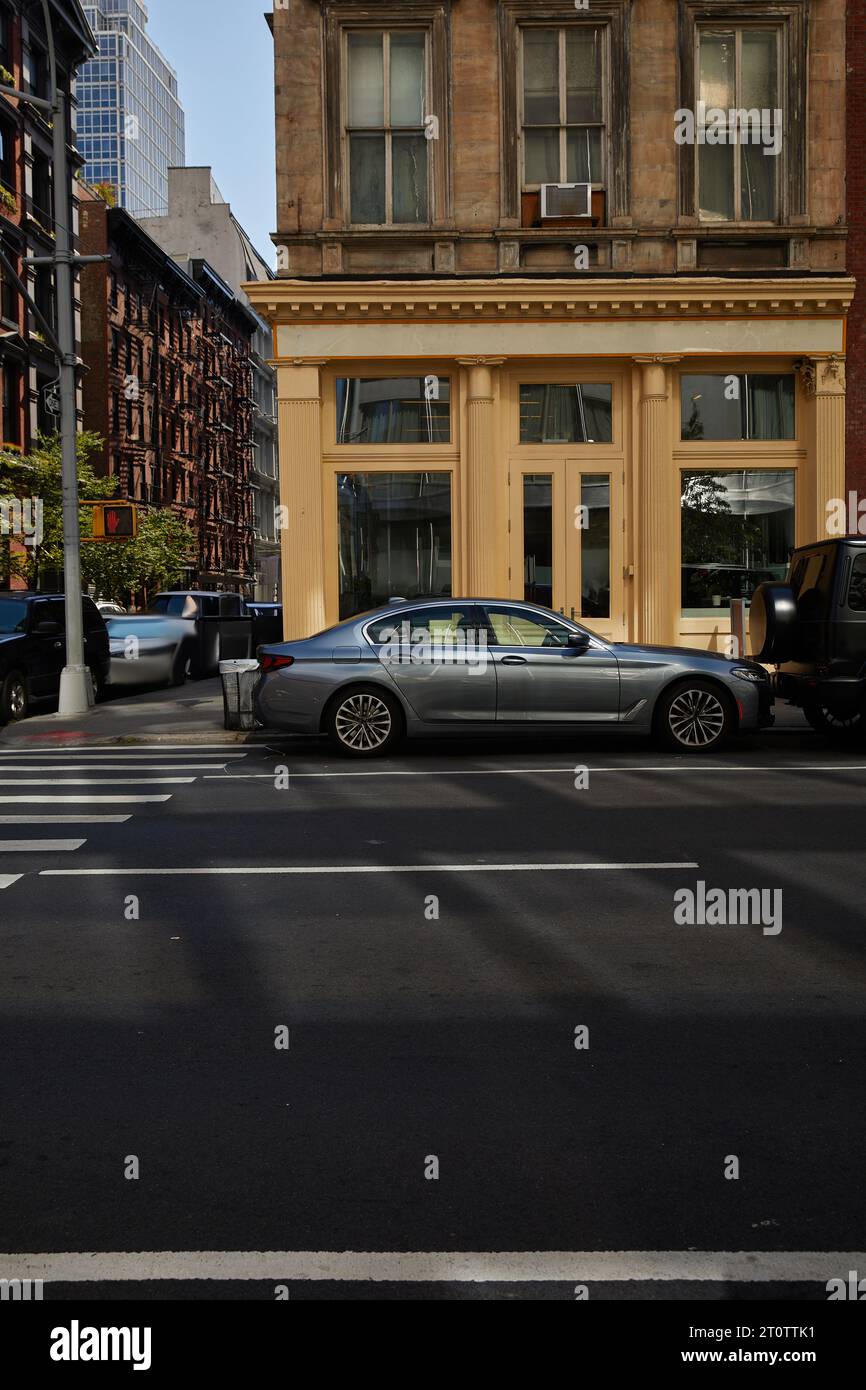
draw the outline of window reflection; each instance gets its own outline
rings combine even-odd
[[[719,610],[728,610],[731,598],[749,598],[760,583],[785,578],[794,543],[795,497],[795,475],[793,470],[739,470],[727,473],[691,470],[682,473],[682,610],[684,616],[719,616]]]
[[[386,603],[393,598],[427,597],[451,594],[451,479],[448,473],[393,472],[344,474],[338,477],[340,615],[342,619]]]

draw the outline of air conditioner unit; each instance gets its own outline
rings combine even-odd
[[[591,217],[591,207],[592,185],[588,183],[574,183],[570,184],[541,184],[541,218]]]

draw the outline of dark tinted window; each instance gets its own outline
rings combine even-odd
[[[848,592],[848,606],[850,610],[858,612],[866,612],[866,553],[860,553],[855,557],[852,569]]]
[[[28,607],[26,602],[8,599],[0,599],[0,633],[8,634],[26,631]]]
[[[64,604],[58,600],[39,601],[34,605],[33,614],[33,623],[38,624],[46,622],[54,622],[62,628],[65,626],[65,611]]]

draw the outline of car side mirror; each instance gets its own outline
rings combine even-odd
[[[588,634],[584,632],[575,633],[569,634],[567,641],[568,648],[579,652],[587,650],[590,644],[590,638]]]
[[[56,636],[62,631],[58,622],[51,620],[46,620],[38,623],[34,630],[36,635],[48,637]]]

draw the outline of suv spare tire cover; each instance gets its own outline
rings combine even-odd
[[[793,590],[788,584],[779,582],[768,582],[760,585],[752,595],[749,618],[749,633],[752,659],[779,664],[793,660],[798,626],[797,602]]]

